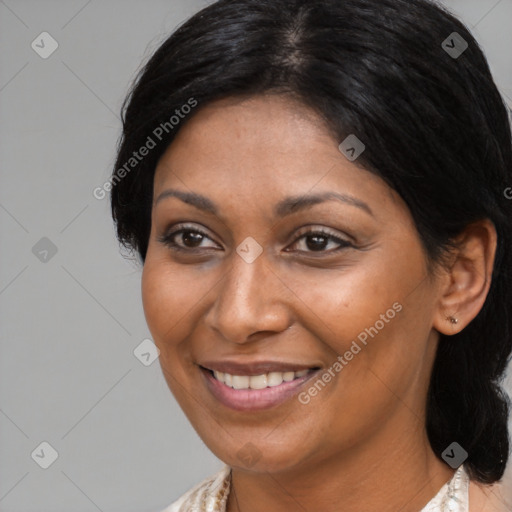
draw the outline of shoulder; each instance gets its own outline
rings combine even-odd
[[[201,504],[213,500],[219,500],[224,504],[227,498],[229,491],[229,485],[230,467],[225,465],[221,470],[205,479],[190,489],[161,512],[188,512],[194,510],[200,510]]]
[[[470,481],[469,490],[469,500],[470,508],[469,512],[510,512],[512,509],[512,502],[510,497],[505,496],[505,490],[502,484],[485,485],[474,481]]]

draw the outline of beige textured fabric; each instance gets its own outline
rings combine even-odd
[[[161,512],[225,512],[227,499],[229,493],[230,471],[230,467],[226,465],[219,472],[212,476],[208,477],[188,491],[177,500]]]
[[[187,492],[162,512],[226,512],[226,504],[229,493],[230,481],[230,467],[226,465],[218,473],[205,479]],[[445,484],[436,495],[420,512],[469,512],[469,479],[463,465],[457,470],[450,481]]]

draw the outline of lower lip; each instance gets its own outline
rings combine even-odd
[[[313,371],[304,376],[289,382],[284,382],[278,386],[262,388],[258,390],[248,389],[236,390],[215,379],[213,375],[207,370],[200,368],[202,374],[208,388],[217,400],[229,408],[239,411],[253,411],[267,409],[274,407],[281,404],[296,394],[306,381],[310,380],[319,370]]]

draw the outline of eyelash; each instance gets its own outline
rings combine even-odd
[[[313,236],[320,236],[325,238],[329,241],[333,241],[341,246],[333,250],[305,251],[298,251],[303,253],[314,254],[327,255],[341,251],[347,248],[354,247],[352,243],[346,240],[339,238],[323,228],[318,229],[314,229],[303,233],[298,236],[292,244],[292,246],[302,239]],[[158,241],[174,251],[186,253],[193,253],[202,250],[200,247],[192,248],[185,248],[177,244],[173,239],[180,234],[189,233],[201,234],[204,237],[211,239],[206,233],[199,229],[185,226],[180,226],[179,229],[173,231],[165,234],[159,237]]]

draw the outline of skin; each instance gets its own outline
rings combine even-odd
[[[338,150],[339,143],[315,113],[289,97],[263,94],[252,98],[219,100],[201,108],[182,128],[159,162],[155,174],[151,233],[142,278],[142,296],[147,323],[160,352],[160,363],[171,391],[201,438],[214,454],[233,468],[227,512],[274,512],[287,510],[418,512],[455,472],[432,452],[425,431],[425,399],[440,331],[449,335],[462,330],[480,311],[489,288],[496,243],[495,228],[487,220],[470,226],[460,238],[460,246],[447,265],[429,274],[426,255],[406,204],[384,181],[350,161]],[[265,411],[234,411],[218,402],[203,383],[198,364],[208,359],[275,360],[329,368],[359,335],[397,302],[403,307],[306,406],[294,398]],[[274,205],[285,197],[329,190],[354,197],[368,206],[372,213],[351,204],[334,201],[322,202],[282,218],[273,216]],[[168,188],[205,195],[218,206],[217,214],[207,213],[174,197],[155,200]],[[186,252],[176,251],[158,239],[185,221],[191,231],[198,229],[206,234],[195,249],[188,236],[173,238]],[[235,250],[248,236],[256,240],[264,250],[254,262],[248,264]],[[304,234],[314,232],[322,227],[353,246],[341,246],[330,238],[318,250]],[[249,442],[260,459],[249,465],[236,455]],[[459,320],[455,325],[447,319],[451,314]]]

